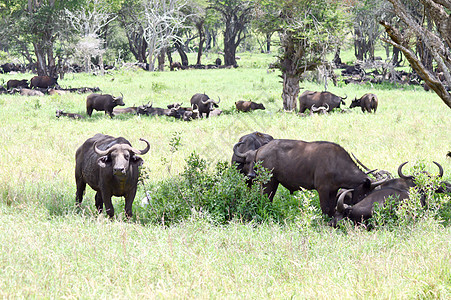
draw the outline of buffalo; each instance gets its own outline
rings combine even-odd
[[[11,79],[12,80],[8,80],[7,85],[7,89],[9,90],[13,88],[28,88],[28,80],[24,79],[23,80],[19,80]]]
[[[238,146],[234,147],[234,152],[231,159],[232,165],[235,164],[238,170],[245,175],[247,175],[243,170],[246,160],[236,155],[235,151],[239,153],[245,153],[250,150],[255,150],[266,144],[274,139],[271,135],[259,132],[258,131],[243,136],[239,139]]]
[[[139,106],[137,110],[138,115],[139,114],[143,114],[149,116],[168,116],[175,117],[179,114],[177,114],[177,109],[175,108],[163,108],[153,107],[153,104],[150,105],[146,104],[145,105]]]
[[[84,116],[81,115],[76,113],[67,113],[62,110],[57,109],[56,112],[56,117],[58,118],[62,116],[63,116],[74,119],[84,119]]]
[[[33,88],[43,88],[48,89],[46,88],[52,87],[58,84],[57,81],[57,77],[43,76],[35,76],[31,79],[30,83],[30,87]]]
[[[87,102],[86,100],[87,110],[87,114],[91,117],[93,110],[101,111],[105,111],[105,114],[108,114],[111,118],[114,116],[113,111],[114,107],[119,105],[120,106],[124,106],[123,97],[122,92],[120,97],[115,97],[111,95],[107,94],[100,94],[94,93],[87,96]]]
[[[347,217],[356,223],[360,223],[373,217],[375,202],[382,206],[385,205],[386,201],[390,198],[396,201],[400,201],[409,198],[410,194],[410,188],[417,187],[414,176],[407,176],[403,174],[402,169],[407,162],[403,162],[398,168],[398,174],[401,178],[391,179],[384,182],[378,186],[367,196],[355,205],[351,205],[345,204],[345,198],[354,191],[351,189],[347,189],[341,192],[338,198],[336,212],[334,217],[330,224],[334,226],[337,226],[338,221]],[[446,182],[441,182],[439,186],[434,191],[439,193],[451,192],[451,185]],[[439,173],[437,177],[441,178],[444,172],[442,167],[439,163],[435,162],[439,169]],[[420,190],[421,198],[421,204],[426,206],[424,191]]]
[[[250,112],[248,111],[260,109],[265,110],[265,109],[264,105],[260,103],[256,103],[251,101],[238,101],[236,102],[235,103],[236,109],[239,111],[246,112]]]
[[[138,108],[134,106],[135,107],[119,108],[115,108],[113,109],[113,113],[114,115],[123,114],[137,114],[137,112]]]
[[[336,108],[340,108],[341,104],[345,105],[344,99],[348,96],[342,97],[333,94],[329,92],[324,92],[304,91],[299,98],[299,113],[304,113],[308,109],[315,105],[315,107],[319,107],[328,105],[329,109],[327,110],[331,111]]]
[[[197,94],[193,95],[190,101],[191,105],[193,109],[197,107],[197,108],[199,112],[199,117],[202,118],[204,113],[206,114],[206,118],[208,118],[210,114],[210,113],[215,107],[217,108],[220,101],[220,98],[217,102],[212,99],[210,99],[208,95],[204,94],[196,93]]]
[[[368,93],[364,95],[359,99],[355,98],[350,105],[350,108],[359,107],[361,107],[363,113],[364,112],[369,112],[369,113],[373,112],[375,113],[377,109],[378,104],[378,100],[376,95],[371,93]]]
[[[39,90],[35,90],[24,88],[19,89],[15,88],[14,88],[10,90],[10,93],[20,93],[20,95],[25,96],[44,96],[44,94],[43,92]]]
[[[150,145],[148,141],[143,138],[139,139],[147,144],[146,148],[142,150],[138,150],[132,147],[129,141],[122,137],[115,138],[108,135],[104,135],[99,133],[88,139],[77,149],[75,158],[76,160],[75,172],[76,186],[76,200],[78,204],[81,204],[87,183],[96,192],[95,199],[95,206],[100,214],[103,210],[103,205],[109,217],[114,217],[114,208],[111,201],[111,196],[125,197],[125,213],[128,218],[132,217],[132,206],[136,193],[139,174],[139,168],[143,163],[143,159],[137,155],[145,155],[150,150]]]
[[[292,193],[303,188],[310,190],[314,189],[318,191],[321,209],[323,213],[331,217],[335,214],[336,194],[340,188],[352,188],[356,191],[353,195],[352,204],[357,203],[382,181],[372,182],[368,175],[359,169],[348,153],[340,145],[330,142],[323,141],[309,142],[297,140],[275,139],[255,150],[249,150],[243,154],[237,148],[242,143],[237,143],[234,147],[234,154],[245,161],[242,169],[249,178],[255,178],[254,164],[262,161],[262,166],[271,171],[273,177],[264,185],[264,192],[272,200],[280,183]]]

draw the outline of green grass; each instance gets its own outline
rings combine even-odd
[[[379,107],[376,114],[363,114],[358,108],[350,112],[302,118],[294,114],[280,112],[282,87],[277,72],[267,72],[266,64],[272,61],[272,55],[240,54],[243,68],[220,70],[198,70],[152,73],[143,71],[119,70],[103,77],[83,74],[67,74],[60,84],[67,87],[98,86],[104,93],[123,94],[127,106],[151,102],[161,107],[174,102],[188,103],[193,93],[204,92],[214,99],[221,98],[220,107],[228,113],[216,118],[183,122],[168,118],[122,116],[112,120],[97,111],[92,118],[78,121],[55,117],[55,109],[84,114],[86,95],[74,94],[60,96],[26,97],[15,95],[0,95],[0,241],[0,295],[5,298],[259,298],[332,298],[338,294],[344,298],[449,298],[451,293],[450,258],[451,229],[429,220],[407,227],[368,231],[350,226],[345,230],[333,230],[320,221],[316,227],[305,222],[307,213],[298,207],[304,193],[289,194],[281,188],[274,202],[286,203],[293,216],[286,224],[242,224],[237,221],[225,226],[212,226],[201,212],[182,223],[168,227],[146,224],[105,220],[94,213],[94,192],[88,187],[81,211],[74,208],[75,196],[74,166],[76,149],[88,138],[99,132],[127,138],[136,148],[143,148],[142,136],[151,142],[151,151],[143,157],[149,181],[153,184],[183,172],[186,158],[194,151],[211,163],[230,160],[233,146],[242,135],[258,130],[279,138],[303,139],[307,141],[322,140],[337,142],[371,168],[385,169],[395,174],[400,163],[408,161],[407,172],[420,161],[433,173],[438,172],[432,161],[438,161],[445,169],[445,179],[450,180],[451,160],[445,157],[451,146],[451,110],[433,93],[424,91],[419,87],[388,87],[348,85],[329,86],[330,91],[350,99],[370,91],[379,97]],[[264,103],[268,110],[245,114],[232,111],[236,100],[252,100]],[[172,153],[169,144],[175,132],[181,136],[179,149]],[[322,86],[307,82],[300,85],[307,90],[323,90]],[[123,199],[115,198],[116,214],[123,214]],[[30,78],[32,74],[3,75],[0,79]],[[140,186],[134,207],[136,212],[144,192]]]

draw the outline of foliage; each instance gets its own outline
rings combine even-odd
[[[412,226],[425,219],[436,219],[441,222],[449,223],[449,214],[450,212],[448,203],[451,199],[449,196],[435,193],[441,183],[441,178],[435,177],[431,177],[425,170],[425,164],[421,162],[414,166],[414,174],[416,186],[409,191],[410,197],[401,201],[395,197],[388,198],[385,204],[381,206],[376,203],[373,217],[369,222],[371,227],[379,228],[383,226],[390,228],[394,228]]]
[[[183,172],[178,176],[174,176],[156,183],[143,184],[147,194],[144,208],[136,207],[138,220],[145,223],[149,222],[167,225],[184,221],[193,215],[203,215],[215,224],[225,224],[236,219],[246,222],[250,221],[259,223],[271,220],[275,221],[284,219],[278,208],[271,203],[266,195],[262,195],[263,184],[269,180],[270,174],[268,170],[264,170],[261,166],[257,166],[258,175],[254,180],[251,188],[246,184],[246,179],[234,166],[230,166],[224,162],[217,162],[212,172],[209,164],[194,151],[186,160],[186,166]]]

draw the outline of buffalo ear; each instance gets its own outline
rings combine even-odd
[[[138,156],[134,155],[131,159],[133,160],[131,161],[139,166],[142,166],[144,162],[142,158]]]
[[[108,156],[104,156],[100,157],[97,159],[97,163],[101,168],[105,168],[107,166]]]

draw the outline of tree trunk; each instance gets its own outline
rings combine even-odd
[[[197,60],[196,64],[199,65],[201,64],[201,60],[203,49],[203,45],[205,41],[205,33],[203,28],[204,20],[200,20],[202,21],[198,23],[196,23],[196,27],[198,31],[199,35],[199,42],[198,47]]]
[[[45,54],[44,50],[42,46],[39,42],[34,42],[33,44],[37,61],[37,72],[38,76],[42,76],[47,75],[46,65]]]
[[[266,36],[266,52],[269,53],[270,53],[271,41],[272,33],[267,33]]]
[[[296,75],[285,73],[282,75],[283,81],[283,90],[282,95],[283,103],[283,107],[285,111],[295,111],[297,107],[297,103],[296,100],[299,93],[300,88],[299,85],[299,77]]]
[[[189,62],[188,63],[188,58],[180,42],[178,41],[176,41],[175,44],[175,46],[180,56],[182,65],[184,66],[188,66]]]
[[[236,60],[236,47],[234,41],[225,37],[224,40],[224,65],[229,66],[235,66],[237,65]]]
[[[162,49],[158,56],[158,70],[160,71],[164,71],[165,54],[166,50],[167,49]]]

